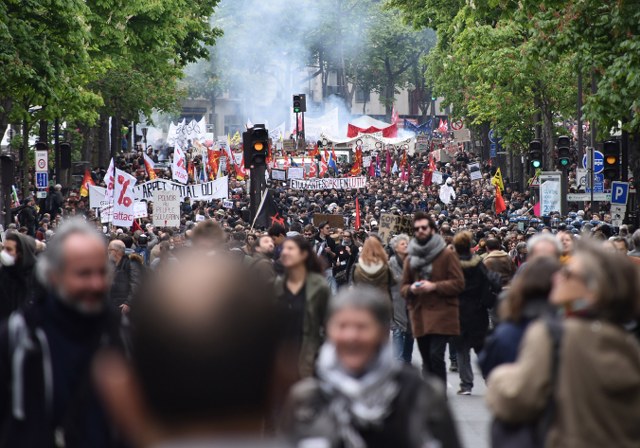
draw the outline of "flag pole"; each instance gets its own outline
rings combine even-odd
[[[258,216],[259,216],[262,209],[264,205],[268,191],[268,189],[265,189],[262,196],[261,201],[254,217],[250,230],[253,230]]]

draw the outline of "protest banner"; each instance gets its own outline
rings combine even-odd
[[[115,181],[113,203],[113,225],[125,227],[130,227],[134,220],[134,202],[133,189],[137,180],[135,177],[117,168],[115,170]]]
[[[228,199],[228,177],[225,177],[201,184],[185,185],[163,179],[146,182],[134,188],[133,192],[135,200],[152,200],[154,191],[177,191],[182,202],[186,197],[193,201],[209,201],[215,199]]]
[[[313,224],[317,227],[321,222],[327,221],[332,228],[340,228],[344,229],[345,226],[344,217],[343,215],[331,214],[313,214]]]
[[[172,167],[172,178],[178,181],[183,184],[186,184],[188,181],[188,175],[186,167],[186,160],[185,155],[181,148],[176,145],[174,149],[174,153]]]
[[[98,208],[99,209],[109,203],[105,198],[106,192],[106,188],[102,187],[94,186],[89,186],[89,204],[90,208],[94,209]]]
[[[180,223],[180,194],[176,191],[154,191],[153,198],[154,203],[153,218],[153,225],[161,227],[179,227]]]
[[[362,176],[358,177],[334,178],[313,179],[303,180],[290,178],[290,188],[297,190],[329,190],[333,189],[338,190],[345,190],[363,188],[366,186],[366,177]]]
[[[434,171],[432,174],[432,183],[435,185],[441,185],[443,182],[443,177],[442,173],[438,171]]]

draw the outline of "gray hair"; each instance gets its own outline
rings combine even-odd
[[[640,229],[639,229],[633,232],[631,239],[635,249],[637,250],[640,249]]]
[[[328,308],[328,317],[330,318],[333,314],[346,308],[356,308],[368,310],[380,325],[387,328],[390,327],[391,315],[391,305],[388,296],[378,289],[370,286],[358,286],[358,288],[343,289],[335,296],[330,300]]]
[[[534,251],[535,246],[542,242],[547,242],[554,246],[558,257],[562,254],[562,246],[555,236],[549,233],[539,233],[530,238],[527,242],[527,251],[530,257]]]
[[[391,239],[390,246],[395,250],[398,244],[402,241],[409,243],[410,239],[409,235],[404,234],[400,234]]]
[[[38,258],[35,268],[36,278],[43,286],[47,286],[49,282],[49,276],[54,270],[58,272],[62,270],[64,263],[64,244],[69,237],[73,235],[83,235],[94,238],[99,241],[106,247],[106,240],[96,229],[81,218],[75,218],[64,221],[53,236],[47,243],[47,248]]]

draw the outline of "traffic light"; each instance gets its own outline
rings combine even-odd
[[[561,168],[566,168],[570,165],[571,159],[571,155],[570,151],[571,141],[568,136],[561,136],[557,138],[558,158],[558,162]]]
[[[245,165],[245,168],[249,168],[266,165],[266,159],[268,154],[269,140],[269,133],[262,124],[255,124],[257,125],[243,133],[243,149]]]
[[[603,175],[605,179],[610,181],[619,180],[621,176],[620,163],[621,156],[620,151],[621,153],[619,142],[615,140],[611,140],[603,142],[603,150],[604,164]]]
[[[302,113],[306,112],[306,95],[304,94],[299,94],[297,95],[293,95],[293,112],[297,114],[298,113]]]
[[[534,172],[542,167],[543,158],[542,143],[538,140],[532,140],[529,145],[529,151],[528,153],[530,165],[533,169],[533,173]]]

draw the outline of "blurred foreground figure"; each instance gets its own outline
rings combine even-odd
[[[164,266],[142,286],[131,314],[134,355],[131,364],[117,353],[104,353],[95,363],[95,376],[114,419],[135,445],[141,447],[203,447],[216,446],[249,447],[282,446],[260,439],[269,410],[279,337],[275,314],[274,298],[270,289],[256,276],[249,281],[248,268],[221,255],[204,254],[185,252],[180,263]]]
[[[361,286],[356,290],[343,290],[329,304],[328,341],[323,345],[317,363],[317,379],[307,379],[297,384],[292,391],[284,426],[299,446],[314,446],[330,448],[359,448],[392,447],[403,448],[460,447],[457,434],[447,403],[443,385],[434,377],[422,378],[418,371],[394,358],[389,340],[391,312],[388,296],[380,291],[367,286]]]
[[[533,323],[527,328],[516,363],[495,367],[488,379],[487,403],[498,420],[509,424],[531,423],[542,418],[550,418],[549,430],[544,436],[544,446],[551,448],[589,448],[606,447],[627,448],[640,447],[640,343],[623,327],[638,314],[640,293],[635,266],[623,255],[583,243],[577,246],[574,255],[562,269],[553,275],[553,288],[549,299],[553,305],[570,310],[568,317],[562,324],[560,337],[555,337],[542,320]]]
[[[116,447],[114,437],[91,381],[90,366],[94,355],[101,346],[122,347],[119,317],[108,310],[107,301],[110,279],[106,240],[83,220],[72,220],[62,225],[36,264],[36,274],[43,287],[33,306],[13,313],[0,329],[0,447]]]

